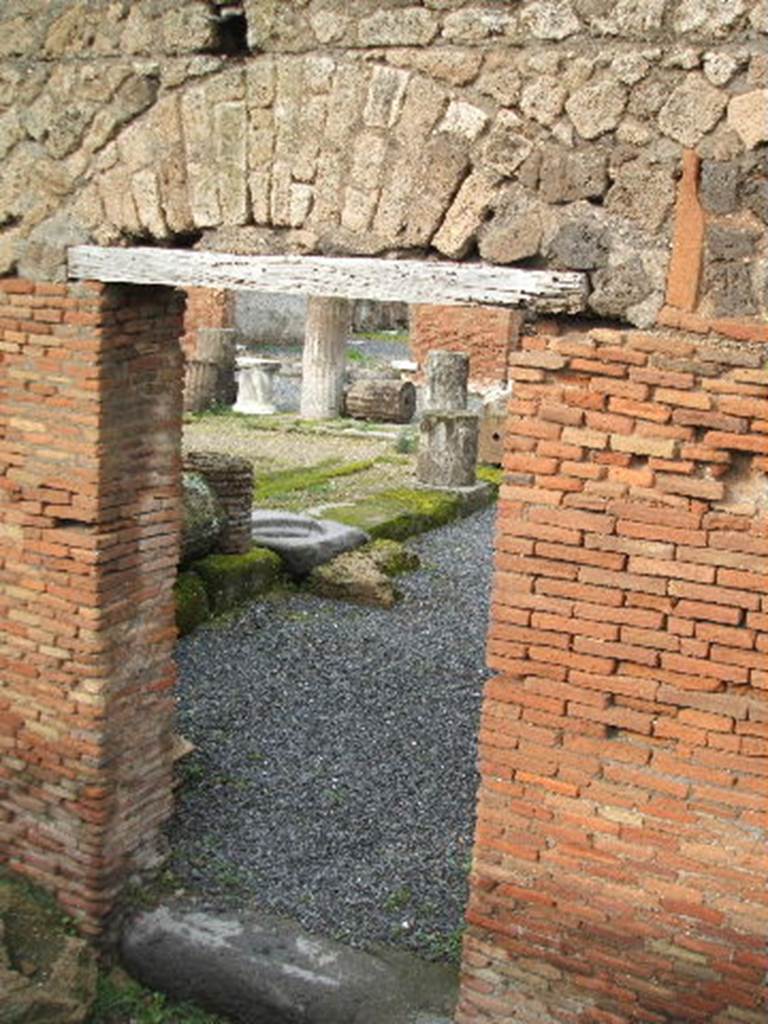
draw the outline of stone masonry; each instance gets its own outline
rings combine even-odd
[[[66,282],[66,248],[76,243],[145,244],[263,254],[377,255],[584,271],[589,322],[521,325],[521,311],[417,309],[416,346],[468,349],[474,377],[512,383],[488,652],[496,677],[488,684],[480,733],[481,783],[458,1024],[764,1024],[768,740],[766,655],[768,388],[766,361],[768,17],[764,0],[292,0],[178,0],[11,0],[0,16],[0,860],[50,889],[89,933],[99,933],[127,877],[158,858],[162,825],[171,810],[173,598],[180,514],[181,311],[172,290]]]
[[[375,254],[420,253],[586,271],[591,278],[590,308],[598,315],[649,327],[664,307],[677,182],[686,148],[699,154],[705,205],[739,241],[731,245],[719,231],[706,234],[703,285],[714,316],[751,315],[765,307],[766,253],[766,17],[764,0],[621,0],[430,0],[410,5],[399,0],[242,2],[247,32],[234,56],[213,2],[182,0],[168,8],[151,1],[15,0],[0,13],[0,271],[50,269],[58,246],[90,239],[105,244],[150,238],[234,251]]]

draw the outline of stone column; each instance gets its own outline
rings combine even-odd
[[[124,882],[134,871],[158,862],[162,827],[171,812],[172,739],[175,627],[172,591],[179,547],[182,370],[180,301],[173,289],[34,282],[0,278],[0,320],[25,318],[25,333],[6,334],[0,377],[0,420],[5,426],[0,448],[0,861],[51,891],[87,932],[98,933]]]
[[[428,353],[426,373],[425,410],[456,411],[466,409],[469,369],[469,357],[466,353],[436,350]]]
[[[308,301],[302,371],[302,386],[300,412],[303,419],[332,419],[340,414],[343,395],[346,344],[351,322],[351,303],[347,299],[319,297],[310,297]]]
[[[423,415],[420,426],[420,439],[417,463],[417,475],[420,482],[439,487],[456,487],[473,486],[476,482],[476,470],[478,447],[478,415],[464,410],[448,412],[428,412]]]

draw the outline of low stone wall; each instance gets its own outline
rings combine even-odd
[[[497,675],[487,684],[480,733],[481,782],[459,1024],[516,1020],[525,1024],[618,1024],[673,1021],[760,1024],[764,1013],[768,800],[768,640],[765,591],[768,583],[768,363],[765,348],[694,336],[593,329],[589,334],[526,337],[511,364],[515,387],[507,429],[488,658]]]
[[[254,476],[253,464],[246,459],[217,452],[191,451],[184,454],[183,469],[202,475],[217,497],[225,514],[225,522],[217,547],[222,554],[246,554],[252,546],[251,535],[252,530],[251,515],[253,504]]]

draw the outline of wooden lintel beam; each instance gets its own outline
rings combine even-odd
[[[69,278],[118,283],[261,291],[265,292],[445,305],[481,304],[511,306],[524,306],[543,312],[577,313],[585,308],[586,277],[583,273],[539,271],[482,264],[346,257],[298,256],[255,256],[153,247],[121,247],[73,246],[68,251]]]

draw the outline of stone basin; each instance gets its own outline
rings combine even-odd
[[[317,566],[329,561],[340,554],[358,547],[370,540],[369,535],[360,529],[330,520],[318,519],[305,514],[255,509],[252,514],[252,541],[257,545],[274,551],[282,557],[291,575],[304,576]]]

